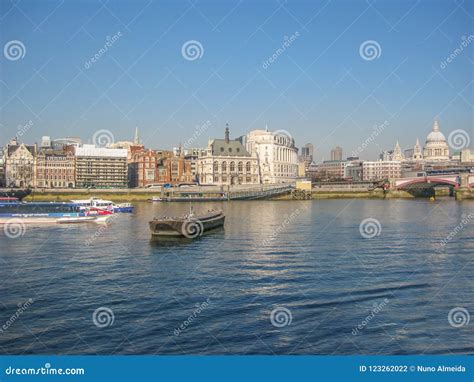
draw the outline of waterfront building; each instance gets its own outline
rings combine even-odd
[[[169,183],[175,185],[182,183],[192,183],[196,182],[196,177],[193,173],[193,164],[191,159],[185,157],[184,154],[179,155],[175,155],[171,152],[167,151],[165,155],[161,156],[158,161],[158,183]]]
[[[26,145],[23,143],[19,143],[15,137],[7,145],[5,149],[5,185],[8,187],[33,187],[35,179],[35,165],[36,145]]]
[[[318,178],[322,179],[331,180],[337,180],[344,179],[345,175],[345,168],[350,162],[343,160],[332,160],[328,161],[324,161],[318,165]]]
[[[396,145],[393,151],[392,158],[391,160],[394,161],[401,161],[405,160],[405,158],[402,152],[402,150],[400,146],[398,141],[397,140]]]
[[[298,150],[295,145],[294,139],[285,134],[277,132],[271,132],[267,130],[254,130],[247,134],[246,139],[246,148],[249,153],[258,160],[259,172],[261,183],[265,184],[286,183],[295,181],[298,175]]]
[[[209,141],[206,153],[197,159],[198,179],[201,184],[227,185],[240,184],[260,184],[258,159],[256,154],[253,155],[248,152],[240,140],[234,139],[233,141],[229,137],[229,129],[227,124],[225,131],[225,135],[224,139],[216,139]]]
[[[415,145],[413,149],[412,157],[411,157],[413,161],[419,161],[423,160],[423,151],[418,138],[417,139]]]
[[[314,154],[314,145],[310,143],[306,143],[301,149],[301,155],[299,159],[304,162],[308,165],[313,162]]]
[[[331,161],[342,161],[343,152],[341,147],[337,146],[331,150]]]
[[[474,154],[472,154],[470,149],[469,148],[466,148],[462,149],[459,155],[459,160],[461,164],[464,164],[473,166],[474,164]]]
[[[344,173],[344,178],[348,180],[356,181],[360,181],[363,180],[363,167],[362,165],[363,161],[359,161],[355,160],[345,166]]]
[[[81,188],[91,187],[108,188],[126,188],[128,183],[127,149],[98,148],[93,145],[84,145],[81,147],[76,147],[74,151],[76,163],[76,187]]]
[[[433,124],[433,130],[428,134],[423,154],[424,159],[427,161],[449,161],[449,148],[444,135],[439,128],[438,122],[435,120]]]
[[[393,179],[401,177],[401,170],[402,166],[400,161],[386,161],[380,160],[378,161],[364,161],[362,164],[362,175],[364,181],[374,181],[392,178]]]
[[[41,140],[41,144],[40,146],[41,148],[58,150],[62,150],[67,147],[70,146],[78,146],[82,144],[81,138],[77,137],[70,137],[53,139],[49,136],[43,136]]]
[[[2,147],[0,147],[0,187],[5,187],[5,159],[4,152]]]
[[[157,151],[138,146],[131,146],[131,157],[128,163],[129,187],[144,187],[150,184],[158,183],[158,174],[157,167],[159,158]]]
[[[69,150],[58,150],[41,148],[36,157],[35,186],[42,188],[75,188],[75,162],[74,153]]]

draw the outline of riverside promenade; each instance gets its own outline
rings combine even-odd
[[[24,200],[31,201],[68,201],[72,199],[84,199],[95,197],[115,201],[145,201],[154,197],[167,198],[171,199],[187,197],[222,198],[222,200],[253,200],[258,199],[289,200],[333,199],[350,198],[385,199],[402,198],[454,196],[458,200],[474,199],[474,188],[463,186],[455,188],[441,185],[429,187],[418,187],[406,189],[398,189],[392,184],[389,188],[384,190],[381,186],[371,182],[357,182],[351,183],[339,182],[316,184],[311,185],[309,181],[298,182],[289,184],[216,186],[195,186],[183,188],[178,187],[172,188],[132,188],[110,189],[33,189],[30,195]]]

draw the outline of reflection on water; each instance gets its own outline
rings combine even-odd
[[[463,214],[474,213],[474,203],[447,200],[433,203],[421,200],[360,200],[227,202],[196,204],[196,212],[221,207],[226,214],[225,228],[207,233],[197,239],[151,239],[148,223],[154,216],[185,214],[190,209],[187,203],[138,203],[135,213],[119,215],[108,226],[84,225],[48,227],[29,227],[21,238],[13,239],[0,235],[0,295],[0,323],[10,322],[7,329],[0,333],[0,353],[118,354],[358,354],[473,353],[473,325],[455,328],[448,323],[449,310],[460,306],[473,313],[472,254],[474,250],[473,224],[465,225],[445,246],[439,245],[461,221]],[[381,228],[378,236],[366,240],[360,233],[360,223],[367,218],[377,219]],[[111,326],[98,327],[91,318],[98,308],[110,309],[114,318]],[[29,297],[34,300],[12,323],[10,318]],[[277,316],[275,312],[284,312],[282,326],[269,318]]]

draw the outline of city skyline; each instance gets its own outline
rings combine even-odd
[[[328,158],[331,147],[341,146],[347,156],[370,137],[375,127],[387,123],[383,130],[359,156],[364,159],[377,158],[381,151],[393,148],[398,139],[403,149],[412,148],[418,137],[422,141],[436,118],[447,137],[453,130],[462,129],[472,136],[472,107],[469,101],[472,90],[472,4],[451,2],[424,2],[393,4],[360,1],[349,4],[271,3],[252,4],[233,2],[223,4],[178,2],[163,9],[155,3],[63,4],[59,2],[44,4],[3,2],[1,6],[3,45],[1,95],[1,120],[0,142],[4,145],[32,120],[20,139],[26,142],[40,142],[41,136],[81,136],[86,144],[101,129],[110,130],[116,141],[131,140],[138,125],[144,145],[154,148],[171,148],[187,142],[199,126],[207,126],[195,141],[195,147],[205,147],[209,139],[222,136],[223,127],[228,121],[234,137],[256,129],[285,130],[290,132],[300,148],[309,141],[315,146],[315,161]],[[19,57],[7,48],[15,41],[21,42]]]

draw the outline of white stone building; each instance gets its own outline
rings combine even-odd
[[[197,168],[199,183],[202,184],[223,185],[246,184],[260,184],[258,161],[256,156],[250,154],[239,140],[229,140],[229,129],[227,125],[225,132],[225,139],[215,139],[209,142],[206,152],[197,159]]]
[[[246,147],[248,152],[256,156],[258,160],[261,183],[265,184],[286,183],[295,181],[298,175],[298,150],[295,146],[294,139],[287,134],[279,132],[271,132],[267,130],[255,130],[246,135]]]
[[[427,137],[423,155],[425,161],[447,161],[450,159],[449,148],[445,137],[439,129],[438,123],[436,120],[433,125],[433,131],[429,133]]]
[[[15,137],[5,148],[5,185],[8,187],[33,187],[35,182],[35,164],[36,146],[32,145],[27,145],[18,142]]]
[[[110,188],[125,188],[128,184],[128,172],[127,159],[128,153],[127,149],[98,148],[93,145],[82,145],[84,146],[75,148],[76,170],[76,187],[80,188],[87,187]]]
[[[364,161],[362,164],[362,175],[364,181],[374,181],[392,178],[393,179],[401,177],[401,171],[402,167],[400,161],[386,161],[380,160],[378,161]]]

